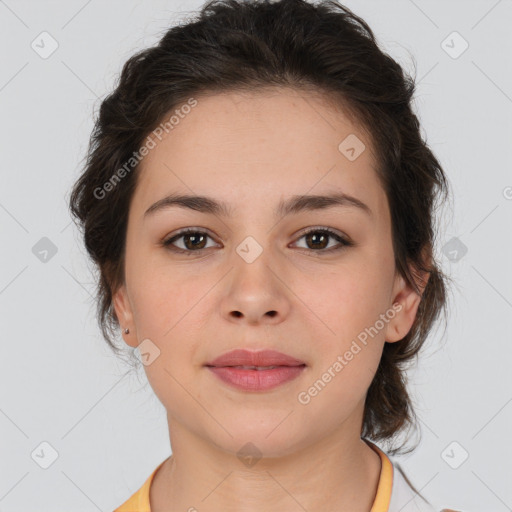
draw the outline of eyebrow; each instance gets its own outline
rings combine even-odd
[[[291,197],[286,200],[281,200],[274,211],[275,217],[283,217],[305,211],[312,211],[335,207],[349,207],[356,208],[364,212],[370,216],[374,216],[372,210],[364,203],[360,200],[354,197],[344,193],[335,193],[327,195],[296,195]],[[151,205],[144,214],[144,219],[159,211],[173,207],[177,207],[197,211],[202,213],[225,217],[233,217],[233,211],[227,203],[218,201],[212,198],[204,196],[181,194],[170,194]]]

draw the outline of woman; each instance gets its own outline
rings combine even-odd
[[[205,5],[196,20],[171,28],[158,44],[128,59],[116,90],[103,101],[91,142],[86,169],[74,187],[70,207],[84,231],[84,242],[99,271],[99,318],[106,341],[120,354],[112,339],[120,326],[126,345],[137,348],[151,386],[166,409],[172,452],[117,511],[346,510],[353,512],[435,511],[375,441],[391,441],[416,422],[404,376],[405,367],[418,353],[446,302],[446,280],[433,257],[434,202],[449,186],[441,166],[420,135],[419,121],[410,107],[415,85],[396,62],[380,50],[368,25],[345,7],[330,1],[313,5],[304,0],[256,1],[218,0]],[[386,451],[399,454],[404,444]]]

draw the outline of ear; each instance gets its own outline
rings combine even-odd
[[[129,346],[136,347],[138,346],[138,342],[136,334],[136,327],[133,318],[133,314],[125,284],[123,283],[113,295],[113,306],[120,325],[122,335],[124,340]],[[124,332],[124,328],[128,328],[130,332],[128,334]]]
[[[412,272],[420,292],[419,295],[411,285],[407,283],[402,275],[396,273],[393,291],[393,304],[399,304],[401,309],[396,308],[396,314],[392,320],[387,324],[385,340],[391,343],[402,340],[409,332],[414,322],[422,296],[430,276],[428,272],[421,272],[417,269],[413,267]],[[429,261],[430,263],[430,255],[428,255]]]

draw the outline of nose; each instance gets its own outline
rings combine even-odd
[[[264,324],[268,325],[280,323],[287,317],[290,309],[290,302],[288,298],[288,288],[285,284],[285,280],[269,264],[261,254],[256,260],[249,264],[242,259],[235,263],[225,289],[222,307],[229,320],[253,325]]]

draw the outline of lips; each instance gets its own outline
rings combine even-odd
[[[305,370],[306,366],[304,362],[285,354],[272,350],[264,350],[255,352],[242,349],[236,349],[220,356],[205,365],[208,370],[226,384],[244,392],[266,392],[297,379]]]
[[[207,363],[205,366],[218,367],[247,367],[244,369],[253,369],[262,370],[268,367],[287,366],[305,366],[304,362],[283,353],[273,350],[264,350],[255,352],[242,349],[237,349],[226,353]]]

